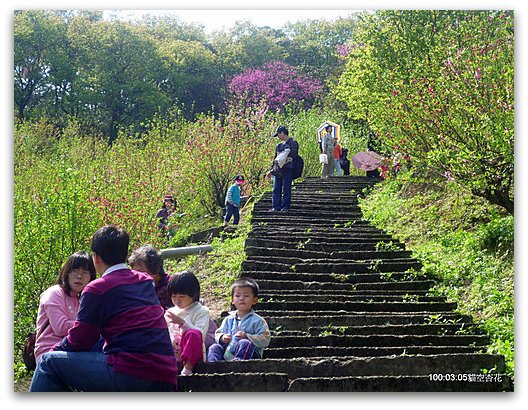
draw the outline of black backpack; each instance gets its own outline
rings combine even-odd
[[[304,162],[303,158],[299,155],[298,154],[295,160],[294,159],[293,170],[293,180],[297,179],[302,176],[304,166]]]
[[[24,342],[24,346],[22,356],[24,363],[28,371],[32,371],[36,369],[36,361],[34,352],[36,339],[36,334],[37,333],[33,332],[28,334],[28,335]]]

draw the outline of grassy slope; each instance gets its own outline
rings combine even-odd
[[[415,183],[410,175],[401,174],[398,179],[379,184],[361,203],[364,216],[377,226],[390,232],[405,243],[424,264],[422,273],[436,278],[439,284],[431,292],[446,295],[458,303],[459,312],[470,314],[492,337],[488,352],[503,354],[506,358],[508,372],[513,378],[514,302],[513,296],[514,278],[513,241],[514,235],[514,224],[513,217],[477,198],[453,184]]]

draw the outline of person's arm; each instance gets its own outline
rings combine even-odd
[[[294,159],[298,156],[298,152],[299,146],[297,141],[293,140],[292,139],[289,145],[290,151],[288,155],[293,159]]]
[[[99,341],[101,335],[100,324],[101,312],[103,308],[103,302],[100,295],[87,292],[85,287],[85,292],[81,295],[80,304],[80,308],[74,326],[69,330],[67,335],[55,346],[53,350],[68,351],[88,351],[92,349],[95,344]]]
[[[233,192],[234,186],[231,186],[228,190],[227,195],[227,199],[226,197],[227,203],[228,203],[232,205],[233,203]]]
[[[208,331],[210,317],[208,309],[203,307],[194,314],[192,318],[190,317],[186,318],[183,323],[182,328],[184,331],[190,329],[196,329],[202,332],[204,342]]]
[[[273,167],[273,164],[279,152],[278,150],[280,145],[281,144],[278,144],[275,149],[274,157],[272,161],[272,163],[270,167],[270,171],[267,172],[265,176],[265,178],[271,178],[271,171]]]
[[[326,149],[326,144],[327,134],[326,134],[322,137],[321,144],[321,152],[325,154],[327,154]]]
[[[74,327],[75,321],[71,319],[66,304],[64,292],[60,292],[53,292],[49,294],[49,298],[42,303],[42,307],[49,321],[49,325],[53,331],[54,334],[58,336],[66,336],[70,328]]]
[[[270,331],[268,326],[265,320],[261,317],[257,317],[252,327],[254,333],[246,333],[247,339],[251,341],[256,347],[261,348],[265,348],[269,346],[271,337]]]
[[[227,318],[224,318],[220,327],[216,329],[215,334],[215,342],[220,343],[225,343],[227,342],[223,339],[223,336],[228,335],[230,336],[230,333],[228,331],[229,327],[228,326],[228,321],[229,317],[225,317]]]

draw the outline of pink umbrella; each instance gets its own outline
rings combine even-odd
[[[383,159],[380,155],[375,152],[371,151],[365,152],[360,152],[355,155],[351,158],[354,166],[361,169],[368,171],[372,171],[378,168],[381,164]]]

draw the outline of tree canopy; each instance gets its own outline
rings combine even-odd
[[[514,43],[513,12],[486,11],[381,11],[363,16],[351,42],[346,71],[342,75],[336,93],[337,98],[345,102],[352,117],[366,120],[389,152],[399,152],[409,154],[416,166],[434,171],[437,175],[467,187],[476,195],[481,196],[513,213],[514,93],[514,70],[513,61]]]

